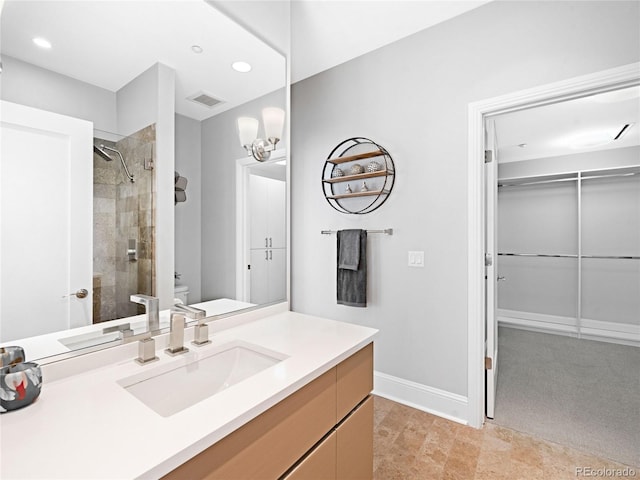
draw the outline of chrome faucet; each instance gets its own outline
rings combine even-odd
[[[198,308],[189,306],[182,304],[176,304],[172,307],[172,311],[180,313],[184,313],[185,317],[192,319],[196,319],[198,320],[206,318],[206,311]]]
[[[108,327],[103,329],[104,334],[117,332],[122,344],[130,343],[135,341],[139,341],[139,356],[134,360],[138,363],[142,365],[155,361],[160,359],[155,354],[155,341],[152,337],[151,331],[146,331],[139,334],[135,334],[129,323],[124,323],[116,326]]]
[[[173,356],[185,353],[189,351],[188,348],[184,347],[185,314],[184,312],[175,310],[172,309],[170,315],[170,328],[169,347],[165,351],[168,355]]]
[[[188,348],[184,347],[184,333],[186,318],[198,320],[198,324],[195,331],[195,338],[192,343],[199,346],[210,342],[208,339],[208,327],[199,323],[206,318],[206,311],[201,309],[180,304],[175,304],[170,311],[170,330],[169,347],[164,351],[171,356],[187,352]],[[204,330],[199,329],[204,326]]]
[[[197,320],[198,322],[194,329],[194,339],[191,343],[197,346],[202,346],[211,342],[208,337],[208,326],[204,321],[206,317],[206,311],[201,309],[180,304],[177,304],[173,307],[175,311],[184,312],[188,318]]]
[[[145,311],[147,326],[147,330],[152,333],[160,330],[159,313],[159,298],[141,294],[130,295],[131,301],[145,306]]]

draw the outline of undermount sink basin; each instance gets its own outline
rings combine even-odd
[[[219,347],[210,347],[205,354],[192,350],[169,364],[159,366],[120,380],[117,383],[154,411],[164,417],[168,417],[185,409],[284,360],[288,356],[255,345],[243,342],[235,342]]]

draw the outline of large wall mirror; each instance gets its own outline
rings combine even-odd
[[[0,84],[2,135],[0,245],[0,345],[23,345],[29,360],[88,351],[120,343],[123,327],[137,332],[145,329],[142,306],[129,300],[134,293],[159,297],[162,311],[179,302],[205,309],[210,317],[287,300],[286,277],[286,142],[281,140],[267,161],[259,162],[247,155],[237,135],[237,117],[260,117],[267,106],[287,110],[286,62],[284,57],[205,0],[169,1],[32,1],[6,0],[1,8],[1,62]],[[238,71],[231,66],[241,60],[250,71]],[[261,119],[258,137],[264,137]]]

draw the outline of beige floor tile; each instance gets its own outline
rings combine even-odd
[[[626,468],[620,464],[493,424],[488,423],[481,429],[475,429],[378,397],[374,397],[374,480],[383,480],[552,480],[577,479],[577,467],[595,470],[605,468]],[[636,475],[640,476],[640,470],[636,470]]]

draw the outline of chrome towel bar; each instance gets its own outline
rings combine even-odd
[[[564,258],[578,258],[578,255],[574,254],[545,254],[523,253],[498,253],[499,256],[510,256],[533,257],[541,257]],[[580,258],[603,259],[640,259],[640,256],[615,256],[593,255],[580,255]]]
[[[391,228],[387,228],[389,229],[377,230],[367,230],[367,234],[372,233],[378,234],[379,233],[388,235],[392,235],[393,233],[393,229]],[[321,234],[325,235],[329,235],[337,233],[337,231],[335,230],[321,230]]]

